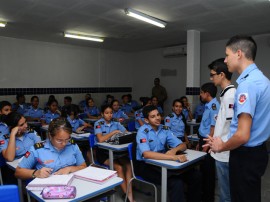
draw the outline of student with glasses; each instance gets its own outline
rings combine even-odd
[[[56,174],[59,175],[72,173],[76,171],[80,170],[86,167],[86,163],[78,146],[74,142],[71,138],[72,128],[70,124],[66,119],[62,118],[57,118],[50,123],[48,133],[49,131],[49,137],[45,142],[38,143],[31,147],[29,151],[27,151],[24,157],[16,169],[15,176],[21,179],[29,179],[37,177],[40,178],[44,178],[48,177],[52,174]]]

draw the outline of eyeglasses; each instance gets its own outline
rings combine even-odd
[[[218,75],[218,73],[210,73],[210,75],[209,75],[211,78],[216,75]]]
[[[66,140],[59,140],[55,139],[55,142],[59,144],[65,143],[66,144],[72,139],[70,138]]]

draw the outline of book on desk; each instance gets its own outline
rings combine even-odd
[[[50,186],[66,186],[71,184],[74,178],[75,178],[99,184],[102,184],[106,182],[110,179],[117,176],[117,171],[115,171],[104,169],[103,169],[90,166],[88,167],[70,174],[64,175],[52,175],[47,178],[36,178],[29,183],[26,188],[29,190],[40,190],[40,191],[44,189],[45,187]]]

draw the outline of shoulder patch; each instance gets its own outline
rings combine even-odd
[[[170,119],[166,119],[165,122],[168,123],[170,122]]]
[[[32,133],[36,131],[34,129],[29,127],[28,129],[28,133]]]
[[[162,129],[167,130],[169,130],[169,127],[167,126],[163,126]]]
[[[215,110],[217,109],[216,104],[214,102],[212,105],[212,109]]]
[[[2,136],[6,139],[9,139],[9,135],[6,134]]]
[[[41,142],[34,144],[35,151],[36,150],[44,147],[44,142]]]
[[[70,139],[70,141],[69,142],[74,145],[76,144],[74,139]]]
[[[145,128],[144,132],[147,133],[149,132],[148,128]]]
[[[1,145],[5,144],[5,140],[0,140],[0,145]]]
[[[100,125],[104,125],[104,121],[100,121],[99,124]]]
[[[171,112],[168,116],[171,118],[175,117],[174,116]]]
[[[28,151],[27,151],[24,156],[26,158],[28,158],[31,153]]]
[[[112,118],[112,121],[117,122],[119,122],[116,118]]]
[[[238,103],[240,104],[244,104],[246,101],[248,97],[248,94],[246,93],[241,93],[243,94],[239,94],[238,97]]]

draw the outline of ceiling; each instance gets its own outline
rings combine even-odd
[[[182,44],[186,44],[187,30],[192,29],[201,31],[201,39],[203,42],[223,39],[226,39],[236,34],[259,34],[270,33],[270,0],[0,0],[0,21],[8,21],[6,28],[0,28],[0,36],[26,39],[99,48],[122,51],[139,51]],[[160,19],[168,23],[165,30],[132,18],[124,14],[124,8],[131,8]],[[88,34],[94,36],[104,37],[105,41],[101,43],[64,38],[63,31],[77,32],[83,34]]]

